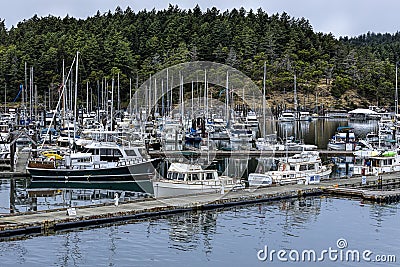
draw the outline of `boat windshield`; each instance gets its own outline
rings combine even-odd
[[[184,173],[170,172],[168,172],[167,175],[167,179],[172,180],[178,180],[183,181],[184,179],[184,175],[185,177]]]
[[[213,179],[214,177],[213,178],[213,173],[209,172],[211,173],[206,173],[206,179],[209,180]]]

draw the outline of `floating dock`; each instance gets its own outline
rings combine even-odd
[[[14,214],[7,214],[0,217],[0,238],[5,239],[15,236],[31,234],[49,234],[59,230],[97,225],[121,221],[125,221],[188,211],[213,209],[239,205],[251,204],[293,198],[297,198],[312,195],[320,195],[326,193],[337,195],[345,195],[361,197],[365,199],[382,201],[395,200],[400,196],[400,191],[390,191],[368,190],[369,187],[400,184],[400,179],[396,173],[382,177],[369,176],[361,187],[362,181],[361,177],[353,178],[327,180],[317,184],[311,185],[297,184],[281,186],[274,186],[227,192],[223,194],[219,193],[192,195],[156,199],[150,198],[121,203],[119,205],[107,204],[76,207],[68,212],[67,208],[35,212],[29,212]]]
[[[371,190],[351,188],[327,188],[323,191],[334,195],[342,195],[346,196],[359,197],[365,200],[374,201],[381,203],[384,202],[395,202],[400,201],[400,190]]]

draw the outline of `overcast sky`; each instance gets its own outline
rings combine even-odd
[[[400,0],[249,0],[245,1],[233,0],[216,0],[212,1],[200,0],[183,0],[179,1],[175,0],[170,3],[185,9],[193,8],[197,3],[203,11],[214,6],[223,11],[227,9],[238,8],[242,6],[248,11],[251,7],[254,11],[260,7],[269,14],[286,12],[292,17],[304,17],[309,20],[315,31],[327,33],[331,32],[335,37],[344,36],[357,36],[366,32],[395,33],[400,28],[397,22]],[[68,14],[73,17],[80,18],[86,18],[95,14],[97,10],[101,12],[114,11],[119,5],[124,11],[128,5],[136,12],[145,9],[150,10],[154,8],[159,9],[164,9],[168,7],[167,1],[153,0],[41,0],[2,0],[0,6],[0,18],[5,20],[7,29],[19,22],[30,18],[35,14],[41,17],[50,15],[64,17]]]

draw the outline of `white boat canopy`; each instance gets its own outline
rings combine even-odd
[[[348,112],[348,114],[377,114],[377,112],[369,109],[365,109],[359,108]]]

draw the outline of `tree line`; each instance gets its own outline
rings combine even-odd
[[[395,64],[399,60],[400,44],[400,33],[391,34],[369,33],[353,38],[345,37],[336,38],[331,34],[316,32],[306,18],[293,18],[286,13],[268,14],[260,8],[255,11],[242,8],[222,11],[214,7],[202,11],[198,6],[187,10],[171,5],[167,9],[135,12],[129,7],[125,10],[117,7],[115,12],[99,13],[85,19],[78,19],[68,16],[63,18],[50,16],[40,18],[36,15],[19,23],[10,29],[6,29],[4,20],[0,20],[0,93],[7,89],[7,101],[13,100],[21,84],[25,84],[25,63],[34,69],[34,82],[41,97],[49,90],[55,92],[62,80],[63,60],[67,67],[72,61],[77,51],[81,52],[79,83],[81,99],[85,99],[87,81],[92,88],[97,86],[97,81],[105,78],[110,79],[120,73],[121,99],[127,105],[129,94],[129,79],[138,77],[140,82],[146,80],[149,76],[166,67],[189,61],[209,61],[226,64],[238,69],[254,80],[262,88],[263,66],[266,61],[266,78],[267,92],[281,92],[293,89],[293,75],[297,77],[297,91],[313,95],[321,84],[328,85],[330,95],[336,98],[341,98],[346,91],[352,90],[367,103],[376,103],[393,107],[395,90]]]

